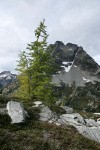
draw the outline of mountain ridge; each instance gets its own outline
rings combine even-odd
[[[59,69],[53,74],[52,79],[53,83],[55,83],[58,87],[62,81],[65,84],[69,84],[70,87],[74,81],[76,85],[77,86],[84,86],[86,82],[87,83],[90,82],[94,83],[95,81],[100,82],[100,67],[91,56],[86,53],[86,52],[82,47],[75,44],[70,43],[64,44],[64,43],[60,41],[56,41],[54,44],[50,44],[47,49],[50,53]],[[18,83],[16,79],[17,78],[17,74],[13,74],[9,71],[4,71],[0,73],[0,88],[1,90],[5,88],[6,90],[3,91],[8,91],[8,90],[11,86],[11,92],[14,85],[15,90],[16,88],[16,84],[18,88]]]
[[[53,44],[50,44],[48,48],[51,53],[52,57],[54,58],[57,65],[62,68],[53,76],[53,82],[57,84],[58,84],[62,81],[66,84],[72,85],[70,84],[75,81],[77,86],[81,86],[85,84],[84,83],[91,81],[92,82],[96,81],[100,82],[100,67],[91,56],[88,55],[85,50],[81,47],[76,45],[77,44],[67,43],[66,46],[63,42],[59,41],[57,41]]]

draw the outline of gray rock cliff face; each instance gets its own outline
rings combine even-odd
[[[71,85],[73,81],[75,81],[77,86],[82,86],[85,84],[83,83],[90,82],[99,81],[100,83],[100,66],[95,62],[93,58],[88,55],[83,49],[83,48],[71,43],[64,45],[63,42],[57,41],[56,40],[55,44],[50,44],[48,48],[49,51],[51,51],[51,54],[54,59],[55,59],[56,65],[57,65],[62,69],[58,70],[58,73],[53,74],[53,78],[52,81],[57,84],[61,82],[61,81],[67,84]]]

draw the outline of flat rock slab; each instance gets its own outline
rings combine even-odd
[[[49,108],[48,106],[43,106],[41,109],[41,113],[39,114],[40,116],[40,120],[43,121],[48,121],[49,123],[56,122],[57,118],[58,119],[57,115],[52,112]]]
[[[6,108],[8,112],[8,115],[11,117],[12,123],[21,123],[25,121],[26,115],[26,111],[25,111],[22,103],[13,101],[9,101],[7,104],[7,107]]]
[[[58,119],[58,123],[65,124],[76,125],[80,125],[78,126],[83,125],[85,124],[85,122],[83,118],[80,114],[76,113],[71,113],[73,114],[65,114],[61,115],[59,121]]]
[[[66,112],[66,113],[70,114],[73,113],[73,108],[66,106],[61,106],[61,108],[63,108]]]
[[[79,133],[86,137],[99,143],[100,143],[100,127],[93,127],[95,126],[91,127],[81,126],[76,126],[77,129]]]

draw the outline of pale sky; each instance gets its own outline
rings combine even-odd
[[[45,18],[46,22],[45,23],[47,27],[47,31],[49,35],[48,39],[48,43],[52,44],[59,40],[66,44],[69,42],[83,47],[86,52],[95,59],[95,60],[100,66],[100,0],[0,0],[0,72],[8,70],[14,73],[14,69],[16,68],[16,60],[18,59],[18,55],[20,50],[25,50],[27,46],[27,44],[34,41],[34,31],[41,21]]]

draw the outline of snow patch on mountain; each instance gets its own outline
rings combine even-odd
[[[85,78],[84,76],[83,79],[83,80],[87,82],[90,82],[90,80]]]
[[[66,66],[62,66],[60,67],[64,68],[65,72],[69,72],[69,71],[71,67],[72,66],[64,67]]]
[[[74,67],[77,67],[75,64]]]
[[[62,64],[66,65],[71,62],[62,62]]]
[[[7,76],[6,79],[7,80],[11,80],[11,76]]]
[[[11,72],[9,71],[5,71],[0,73],[0,78],[5,78],[11,75]]]
[[[8,76],[5,74],[2,75],[0,75],[0,78],[4,78]]]
[[[16,80],[17,75],[15,74],[13,74],[9,71],[4,71],[0,73],[0,88],[3,88],[10,84],[15,82]]]
[[[63,65],[61,66],[64,70],[65,72],[69,72],[74,62],[75,61],[71,62],[62,62]]]

